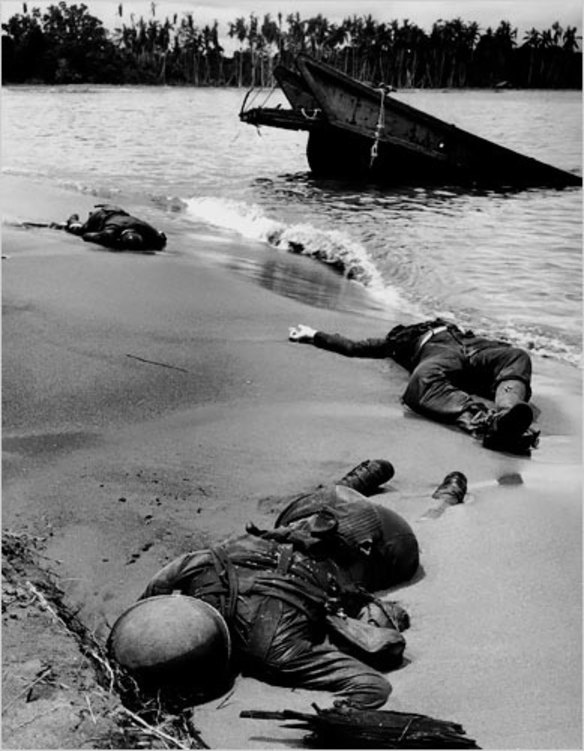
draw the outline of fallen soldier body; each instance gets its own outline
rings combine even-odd
[[[436,319],[408,326],[396,325],[385,337],[351,340],[339,334],[330,334],[302,325],[289,329],[289,339],[294,342],[306,343],[349,357],[376,358],[391,358],[410,373],[408,384],[402,398],[403,402],[414,411],[431,419],[456,425],[480,440],[486,448],[525,455],[537,446],[539,433],[530,427],[535,415],[529,403],[531,396],[531,360],[528,353],[505,342],[478,336],[442,319]],[[485,400],[493,402],[494,406],[486,405]]]
[[[383,602],[372,593],[405,582],[413,577],[419,566],[418,542],[409,524],[396,513],[370,501],[354,488],[370,494],[394,474],[388,461],[363,462],[336,485],[297,497],[282,511],[273,530],[261,530],[248,524],[248,533],[210,549],[190,552],[169,563],[151,580],[141,598],[120,617],[112,629],[109,642],[112,658],[146,685],[189,684],[203,695],[211,689],[211,676],[216,676],[220,691],[225,690],[227,662],[232,675],[238,671],[275,684],[331,691],[357,709],[383,706],[392,688],[382,672],[400,666],[406,642],[400,632],[410,624],[407,614],[397,603]]]
[[[162,250],[166,244],[166,236],[146,222],[131,215],[123,209],[114,205],[99,204],[89,215],[85,223],[80,222],[78,214],[73,214],[65,223],[54,223],[49,226],[54,229],[62,229],[72,234],[81,236],[84,241],[96,243],[114,250]]]

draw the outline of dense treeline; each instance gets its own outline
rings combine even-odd
[[[288,66],[298,52],[304,51],[364,81],[384,82],[395,87],[485,87],[506,83],[517,88],[582,88],[582,57],[579,47],[576,26],[563,29],[557,21],[548,31],[529,30],[519,41],[518,32],[508,21],[501,21],[498,28],[481,31],[477,23],[464,23],[460,18],[436,21],[429,32],[408,21],[377,22],[369,15],[348,17],[340,24],[331,23],[320,14],[303,20],[298,13],[242,17],[235,19],[226,31],[236,48],[232,56],[225,55],[217,22],[199,27],[191,13],[158,19],[153,1],[149,20],[131,15],[126,22],[122,2],[118,7],[119,25],[111,34],[99,19],[89,14],[87,6],[60,2],[43,12],[24,3],[22,14],[16,14],[2,24],[2,83],[50,83],[177,84],[213,86],[273,86],[273,67],[280,62]]]

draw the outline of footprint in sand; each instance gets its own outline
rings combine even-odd
[[[139,552],[132,553],[128,560],[126,561],[125,565],[130,565],[136,563],[144,552],[148,551],[152,547],[154,543],[153,541],[148,541],[150,542],[145,543],[142,547]]]

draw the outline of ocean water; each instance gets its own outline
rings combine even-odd
[[[100,86],[33,87],[3,88],[2,105],[2,168],[5,173],[24,175],[102,199],[141,206],[144,217],[176,232],[195,233],[208,240],[210,255],[230,257],[229,265],[281,294],[290,294],[312,305],[341,306],[340,295],[319,294],[320,286],[342,274],[344,297],[359,299],[367,315],[390,320],[444,315],[485,334],[507,338],[539,354],[579,365],[581,361],[582,321],[582,194],[580,188],[501,192],[439,188],[384,189],[311,179],[305,156],[307,133],[253,127],[240,123],[238,115],[245,92],[239,90]],[[396,97],[473,132],[551,164],[581,174],[582,152],[582,92],[562,91],[469,91],[418,91],[398,93]],[[284,102],[278,92],[259,91],[255,104]],[[300,263],[280,263],[289,253],[305,257]],[[371,324],[371,336],[384,332],[384,321]],[[246,255],[235,262],[232,248],[239,243]],[[273,260],[267,272],[266,258]]]

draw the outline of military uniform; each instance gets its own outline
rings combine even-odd
[[[74,223],[75,230],[69,230],[83,237],[83,239],[116,249],[124,248],[119,239],[125,230],[132,230],[141,236],[144,249],[160,250],[166,246],[166,238],[164,234],[158,231],[148,223],[131,215],[122,208],[111,205],[99,205],[89,216],[85,223],[79,227]]]
[[[314,335],[313,344],[317,347],[351,357],[391,358],[410,372],[410,378],[403,396],[404,403],[413,410],[433,419],[445,422],[458,422],[461,416],[485,412],[485,404],[479,397],[493,400],[500,385],[507,382],[520,382],[526,391],[523,397],[527,402],[531,395],[531,361],[528,353],[507,343],[474,335],[473,331],[464,331],[440,318],[409,326],[397,325],[384,337],[353,341],[338,334],[329,334],[319,331]],[[474,424],[464,419],[459,425],[472,432]]]
[[[142,598],[177,592],[202,599],[215,607],[225,619],[230,629],[238,668],[247,674],[278,684],[330,690],[357,708],[374,708],[384,704],[391,690],[389,682],[379,671],[335,645],[330,638],[327,614],[335,611],[356,617],[366,604],[374,599],[367,588],[372,585],[388,586],[413,576],[418,565],[418,545],[412,530],[400,516],[372,503],[355,491],[339,487],[299,497],[280,516],[277,529],[244,535],[215,548],[185,554],[167,565],[150,581]],[[400,656],[405,642],[396,629],[396,642]]]

